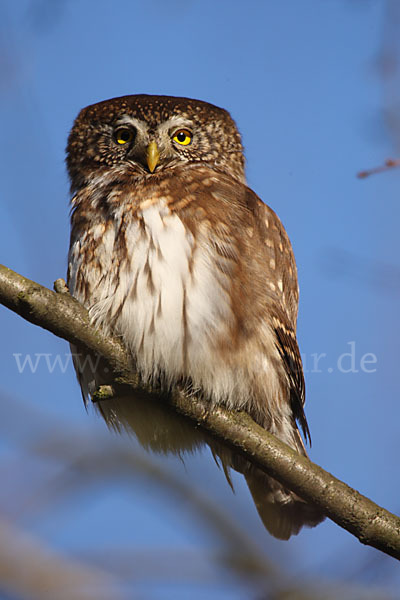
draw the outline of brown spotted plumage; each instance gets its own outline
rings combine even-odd
[[[142,377],[168,388],[182,382],[203,394],[212,403],[245,410],[260,424],[302,454],[306,454],[296,422],[300,424],[305,437],[310,437],[304,410],[304,379],[296,335],[298,292],[296,267],[289,239],[278,217],[245,185],[244,160],[240,136],[234,122],[226,111],[204,102],[182,98],[137,95],[113,99],[82,109],[69,136],[67,164],[71,180],[72,199],[71,236],[68,279],[71,293],[88,308],[93,322],[104,330],[119,335],[130,352]],[[265,489],[254,483],[248,473],[248,480],[261,515],[263,501],[286,509],[286,523],[265,523],[276,536],[287,537],[305,523],[314,524],[318,519],[301,500],[275,482],[271,485],[265,479]],[[81,372],[80,382],[86,398],[102,383],[99,373]]]

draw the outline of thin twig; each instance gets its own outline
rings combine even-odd
[[[357,174],[357,177],[362,179],[370,176],[371,175],[381,173],[400,166],[400,159],[387,159],[383,165],[365,170],[362,171]]]

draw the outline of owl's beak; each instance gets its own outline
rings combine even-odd
[[[153,142],[150,142],[147,148],[146,154],[147,164],[149,169],[151,173],[153,173],[159,161],[160,156],[157,144],[155,141],[151,141]]]

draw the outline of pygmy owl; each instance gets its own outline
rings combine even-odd
[[[277,215],[246,186],[241,136],[228,112],[202,101],[164,96],[133,95],[104,101],[85,108],[79,113],[69,137],[67,163],[71,181],[72,207],[68,281],[71,293],[87,308],[94,325],[121,338],[143,379],[167,389],[181,383],[200,392],[211,404],[223,404],[231,409],[247,411],[255,421],[300,453],[307,455],[296,423],[300,424],[305,438],[310,436],[304,412],[304,381],[296,334],[298,302],[297,272],[290,241]],[[286,524],[266,523],[276,536],[287,537],[305,524],[314,525],[319,519],[306,503],[276,482],[263,488],[247,477],[259,510],[264,500],[287,509]],[[99,374],[82,372],[79,378],[85,398],[102,382]]]

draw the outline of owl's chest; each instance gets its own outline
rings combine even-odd
[[[129,220],[124,216],[124,220],[103,232],[93,245],[97,268],[88,271],[82,264],[76,270],[76,279],[82,277],[87,280],[92,295],[86,302],[93,320],[106,328],[111,328],[122,337],[125,343],[135,356],[143,372],[152,376],[159,371],[167,372],[173,377],[185,374],[203,353],[212,353],[217,335],[223,335],[230,317],[231,309],[225,282],[221,280],[221,273],[216,273],[212,249],[200,232],[195,237],[177,213],[171,212],[165,203],[148,201],[143,203],[136,215]],[[93,243],[97,233],[93,231],[92,240],[87,239],[87,243]]]

